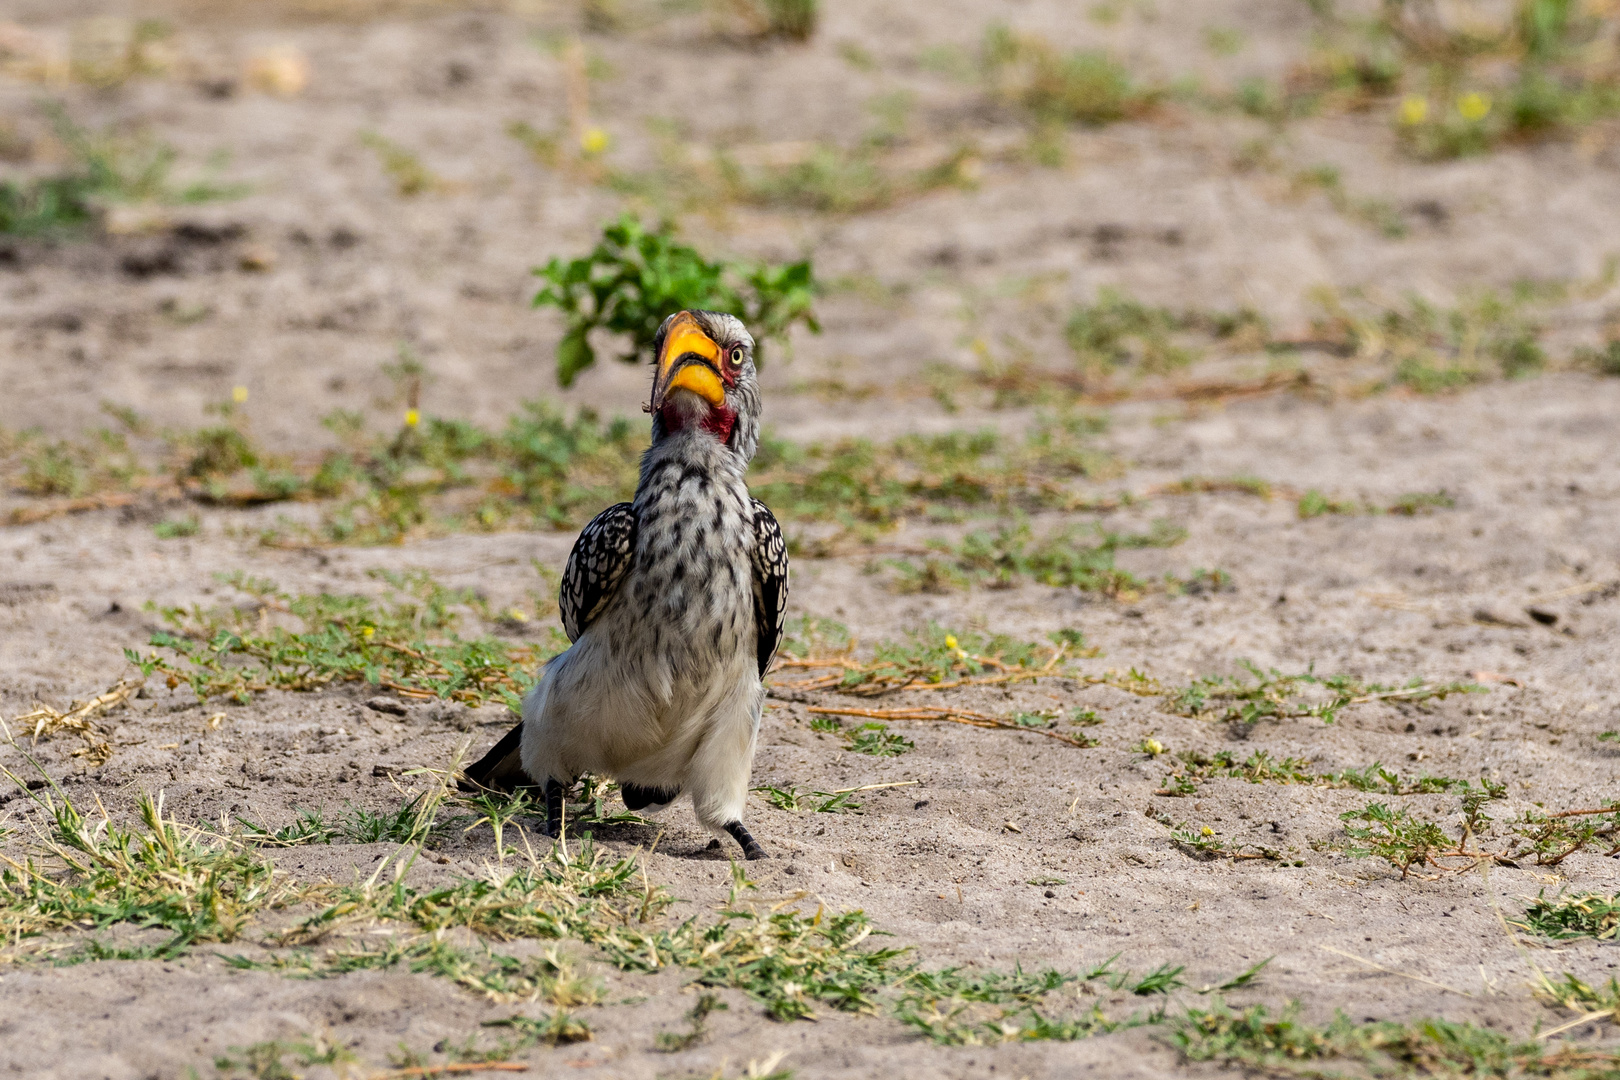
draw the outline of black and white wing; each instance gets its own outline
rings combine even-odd
[[[602,511],[583,528],[571,551],[560,585],[558,602],[563,626],[570,642],[575,641],[603,610],[633,562],[638,522],[631,502],[621,502]]]
[[[761,679],[765,674],[783,638],[789,587],[789,565],[785,542],[779,524],[767,507],[757,499],[752,499],[755,544],[752,556],[758,667]]]

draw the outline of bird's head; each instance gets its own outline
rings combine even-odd
[[[733,315],[691,309],[669,316],[660,327],[654,341],[656,366],[648,411],[653,415],[653,442],[680,432],[705,432],[740,455],[745,462],[751,459],[758,445],[761,403],[753,357],[754,341],[742,322]]]

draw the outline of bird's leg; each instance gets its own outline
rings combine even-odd
[[[732,821],[723,826],[728,833],[737,841],[742,848],[746,859],[750,861],[770,858],[761,846],[750,834],[740,821]]]
[[[552,838],[560,837],[563,826],[563,813],[564,787],[556,780],[548,777],[544,787],[544,792],[546,807],[546,822],[542,829],[542,834]]]

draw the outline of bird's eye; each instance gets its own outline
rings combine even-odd
[[[743,346],[740,344],[733,344],[728,351],[728,360],[732,366],[740,366],[743,358]]]

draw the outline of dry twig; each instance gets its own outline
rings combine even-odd
[[[34,710],[16,718],[16,722],[30,726],[33,742],[62,730],[70,731],[80,736],[88,744],[72,754],[84,757],[94,766],[103,765],[112,754],[110,743],[98,736],[91,722],[91,717],[127,701],[146,681],[142,677],[121,680],[102,694],[84,702],[73,701],[65,713],[37,701]]]

